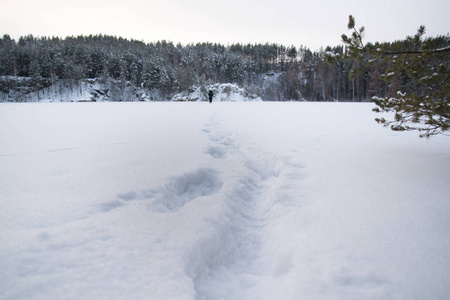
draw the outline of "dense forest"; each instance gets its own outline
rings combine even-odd
[[[109,100],[115,101],[132,100],[139,100],[139,93],[145,91],[147,95],[152,95],[152,100],[169,100],[175,93],[188,92],[195,86],[204,86],[216,83],[234,83],[265,100],[276,101],[300,100],[305,101],[368,101],[375,95],[382,97],[395,93],[404,86],[408,86],[408,80],[392,82],[382,80],[383,70],[381,64],[371,64],[367,67],[361,67],[361,63],[350,56],[346,47],[342,46],[327,47],[318,51],[313,51],[303,46],[298,47],[275,44],[237,44],[227,45],[204,43],[183,45],[165,41],[150,43],[103,35],[57,38],[25,36],[16,41],[5,34],[0,41],[0,85],[1,101],[24,101],[24,95],[52,89],[76,89],[83,86],[81,82],[97,80],[108,86]],[[440,46],[446,46],[450,43],[448,35],[440,38]],[[331,56],[340,59],[327,59]],[[125,89],[129,95],[125,95]]]

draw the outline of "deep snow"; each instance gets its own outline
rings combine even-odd
[[[428,141],[418,138],[416,133],[394,133],[376,124],[369,104],[329,103],[88,103],[0,104],[0,299],[443,299],[450,294],[450,200],[450,138],[439,135]]]

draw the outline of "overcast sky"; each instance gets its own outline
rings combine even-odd
[[[340,34],[347,33],[348,14],[354,14],[357,26],[366,26],[366,41],[391,41],[415,34],[420,25],[425,25],[429,36],[443,35],[450,32],[450,0],[327,0],[323,1],[315,0],[184,0],[0,0],[0,34],[7,34],[16,39],[20,36],[30,34],[37,36],[55,36],[105,34],[151,42],[159,40],[166,40],[184,44],[202,42],[216,42],[224,44],[266,42],[298,46],[303,45],[315,50],[323,46],[341,44]]]

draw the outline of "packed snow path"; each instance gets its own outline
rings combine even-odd
[[[371,104],[315,103],[142,103],[2,104],[0,110],[0,299],[228,299],[444,299],[450,292],[446,279],[450,277],[450,204],[448,200],[450,171],[450,139],[440,136],[427,142],[410,133],[397,134],[375,124]]]
[[[217,116],[214,113],[203,132],[208,133],[212,144],[208,147],[206,152],[219,161],[213,163],[219,172],[229,179],[220,190],[226,207],[221,211],[225,218],[213,220],[219,231],[211,237],[211,241],[202,241],[207,244],[215,244],[216,234],[220,236],[222,240],[217,249],[209,253],[205,253],[201,250],[196,250],[194,256],[200,255],[201,267],[195,266],[191,275],[194,281],[196,293],[196,299],[234,299],[259,298],[263,297],[261,286],[259,286],[261,279],[267,276],[279,275],[289,269],[291,263],[287,257],[278,257],[270,252],[268,243],[277,242],[267,229],[272,225],[272,218],[277,205],[281,205],[283,210],[291,201],[297,200],[296,194],[287,195],[291,180],[297,180],[302,177],[301,164],[297,163],[292,163],[281,157],[266,154],[254,149],[248,149],[231,133],[223,131]]]

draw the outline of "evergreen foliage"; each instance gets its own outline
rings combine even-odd
[[[435,77],[415,79],[407,76],[386,76],[381,80],[383,74],[389,74],[389,67],[395,67],[380,61],[375,63],[367,51],[355,51],[355,47],[348,43],[344,46],[327,47],[314,52],[303,46],[298,47],[273,44],[233,44],[228,46],[210,43],[202,43],[183,45],[165,41],[150,43],[106,35],[74,36],[63,38],[34,37],[30,35],[21,37],[16,41],[6,34],[0,40],[0,101],[28,101],[30,93],[47,90],[60,91],[80,91],[86,81],[98,81],[102,88],[96,91],[100,100],[130,101],[139,99],[138,94],[146,93],[151,100],[160,100],[171,99],[173,95],[181,92],[188,93],[192,85],[203,86],[219,83],[235,83],[265,100],[276,101],[298,100],[303,101],[370,101],[372,96],[391,97],[398,91],[406,92],[416,86],[417,82],[432,80]],[[402,44],[397,42],[380,45],[392,51],[400,49]],[[440,45],[448,45],[448,37],[441,37]],[[429,74],[445,74],[437,69]],[[448,60],[443,57],[444,63],[448,71]],[[327,59],[331,54],[335,60]],[[441,86],[436,91],[443,91]],[[367,44],[360,47],[367,48]],[[435,91],[432,96],[437,97]]]
[[[139,41],[104,35],[97,35],[57,38],[25,36],[16,41],[5,35],[0,40],[0,87],[3,101],[26,101],[28,94],[43,89],[63,90],[67,87],[71,92],[88,80],[97,80],[104,83],[105,89],[99,92],[108,94],[110,100],[123,101],[134,98],[126,95],[131,91],[143,90],[154,99],[170,99],[175,93],[188,92],[192,85],[207,85],[215,83],[235,83],[258,95],[265,100],[279,101],[294,100],[322,101],[365,101],[367,96],[356,91],[348,83],[347,75],[351,65],[343,64],[330,65],[324,58],[324,51],[312,51],[302,46],[298,47],[273,44],[235,44],[228,46],[218,44],[206,43],[191,44],[184,46],[162,41],[147,44]],[[346,51],[341,45],[337,47],[327,47],[327,51],[333,51],[341,54]]]
[[[420,136],[428,138],[437,134],[445,134],[450,128],[450,36],[424,37],[425,31],[425,26],[420,26],[416,35],[408,37],[404,40],[391,43],[364,44],[363,40],[365,28],[356,29],[354,16],[349,16],[348,29],[352,30],[352,36],[342,35],[342,39],[349,48],[348,55],[357,63],[351,72],[358,73],[372,70],[370,78],[369,91],[373,96],[373,100],[377,106],[373,111],[393,114],[393,119],[377,118],[376,121],[396,131],[416,130],[420,132]],[[377,93],[384,87],[385,93]],[[384,79],[384,86],[380,79]]]

